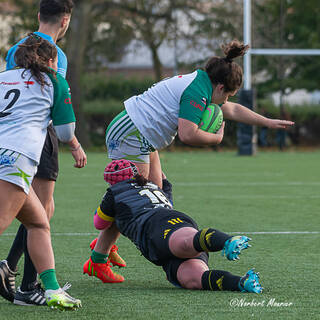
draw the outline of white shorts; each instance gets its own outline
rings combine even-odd
[[[8,149],[0,148],[0,179],[11,183],[17,185],[23,189],[26,194],[28,194],[33,178],[37,171],[37,163],[29,158],[17,152]]]
[[[140,133],[134,124],[125,110],[115,117],[109,125],[106,131],[106,144],[108,152],[108,157],[113,160],[120,159],[124,159],[129,160],[135,162],[146,163],[150,163],[150,153],[156,151],[153,147]]]

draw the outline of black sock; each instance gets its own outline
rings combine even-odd
[[[193,240],[193,244],[195,249],[200,252],[204,251],[207,252],[212,252],[219,251],[223,249],[225,242],[233,236],[231,236],[218,230],[208,228],[200,230],[196,233]]]
[[[208,270],[203,273],[202,278],[202,286],[203,290],[215,290],[226,291],[224,290],[231,291],[239,291],[241,290],[237,287],[241,277],[233,275],[229,272],[221,270]]]
[[[20,287],[22,291],[30,291],[34,289],[35,285],[37,282],[37,272],[33,264],[28,252],[27,245],[27,230],[25,230],[25,232],[24,237],[25,235],[24,244],[25,244],[24,249],[24,270],[22,282]]]
[[[8,263],[9,268],[13,271],[16,271],[17,265],[20,258],[23,253],[24,249],[23,241],[24,239],[24,231],[26,230],[23,224],[21,224],[17,232],[16,236],[8,254],[7,259],[6,259]]]

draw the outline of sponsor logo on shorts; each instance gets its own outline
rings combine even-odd
[[[120,142],[116,140],[111,140],[108,145],[109,150],[117,150],[119,148]]]
[[[6,155],[0,155],[0,165],[10,165],[14,164],[17,159],[18,158]]]

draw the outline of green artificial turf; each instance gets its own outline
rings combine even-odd
[[[104,284],[97,279],[82,274],[82,265],[90,256],[89,243],[98,234],[93,225],[93,214],[101,199],[107,186],[103,179],[103,170],[108,160],[105,153],[88,153],[88,166],[83,169],[73,168],[73,160],[69,153],[60,153],[60,172],[55,193],[55,214],[52,220],[52,238],[55,254],[58,279],[61,285],[68,281],[72,283],[70,294],[82,300],[83,308],[75,312],[62,313],[45,307],[22,307],[13,305],[0,298],[1,319],[193,319],[319,319],[319,303],[320,281],[319,271],[320,255],[319,247],[320,233],[320,221],[319,212],[320,198],[319,151],[307,152],[261,152],[252,157],[238,157],[235,152],[208,152],[195,149],[188,152],[162,152],[161,157],[163,170],[173,184],[175,209],[187,213],[197,221],[200,227],[211,227],[235,234],[244,233],[252,238],[252,248],[243,252],[239,261],[233,262],[227,260],[218,253],[211,254],[209,262],[211,268],[225,270],[241,275],[254,266],[260,273],[261,281],[265,291],[262,295],[224,292],[192,291],[175,288],[167,281],[163,271],[143,258],[133,244],[122,236],[118,242],[120,255],[127,261],[127,267],[119,270],[127,281],[120,284]],[[0,258],[5,259],[19,223],[15,222],[0,238]],[[23,266],[22,260],[18,266],[21,273]],[[18,286],[22,275],[17,278]]]

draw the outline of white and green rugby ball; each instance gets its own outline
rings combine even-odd
[[[212,104],[207,107],[203,113],[201,120],[199,124],[199,128],[204,131],[212,133],[215,133],[220,129],[223,122],[223,113],[219,105],[215,104]]]

